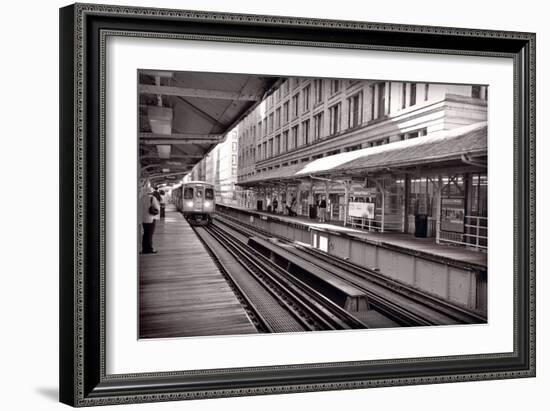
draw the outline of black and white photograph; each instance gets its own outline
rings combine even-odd
[[[137,75],[139,142],[138,217],[139,339],[275,333],[292,333],[404,327],[459,326],[488,324],[487,285],[493,274],[488,268],[488,161],[488,108],[491,88],[484,84],[458,84],[397,80],[302,77],[141,69]]]
[[[58,308],[59,402],[75,407],[123,405],[169,409],[172,401],[190,400],[190,406],[236,409],[249,400],[247,409],[333,409],[347,407],[435,409],[443,404],[453,409],[509,405],[516,410],[537,388],[535,276],[535,166],[536,24],[500,24],[485,5],[461,5],[454,11],[408,3],[360,5],[352,2],[301,6],[285,0],[241,10],[234,3],[202,8],[172,3],[149,5],[137,0],[124,5],[87,4],[59,5],[59,146],[46,160],[59,159],[59,255]],[[36,211],[23,215],[43,215],[51,198],[36,191],[51,188],[47,174],[37,173],[27,194]],[[17,104],[27,114],[27,124],[40,125],[41,109]],[[46,339],[44,328],[31,327],[33,344]],[[22,230],[27,241],[52,231]],[[10,159],[25,151],[8,151]],[[57,295],[42,287],[48,299]]]

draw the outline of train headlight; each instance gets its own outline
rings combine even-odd
[[[205,201],[204,205],[206,206],[204,207],[209,207],[213,204],[209,201]]]
[[[193,207],[193,201],[187,201],[186,205],[189,207]]]

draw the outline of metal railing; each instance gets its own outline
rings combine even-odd
[[[445,232],[440,232],[440,242],[444,242],[472,247],[478,250],[487,250],[488,246],[488,228],[487,224],[488,218],[480,216],[465,216],[465,233],[453,233],[455,238],[445,238]]]

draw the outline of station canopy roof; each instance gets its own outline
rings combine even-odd
[[[466,158],[479,158],[487,155],[487,122],[481,122],[453,129],[434,132],[424,136],[333,155],[313,160],[305,163],[301,163],[266,171],[245,182],[239,182],[240,186],[253,186],[258,184],[283,180],[288,181],[302,179],[311,176],[328,176],[335,177],[355,174],[359,175],[372,174],[410,167],[427,166],[432,166]]]
[[[278,77],[239,74],[142,70],[138,72],[139,114],[139,141],[142,176],[150,178],[154,183],[175,181],[187,173],[217,144],[223,141],[225,137],[243,117],[261,102],[264,97],[280,81]]]

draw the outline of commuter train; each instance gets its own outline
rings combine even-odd
[[[200,181],[192,181],[183,184],[172,191],[173,200],[177,208],[192,225],[207,225],[212,221],[212,217],[215,210],[215,196],[214,185]]]

